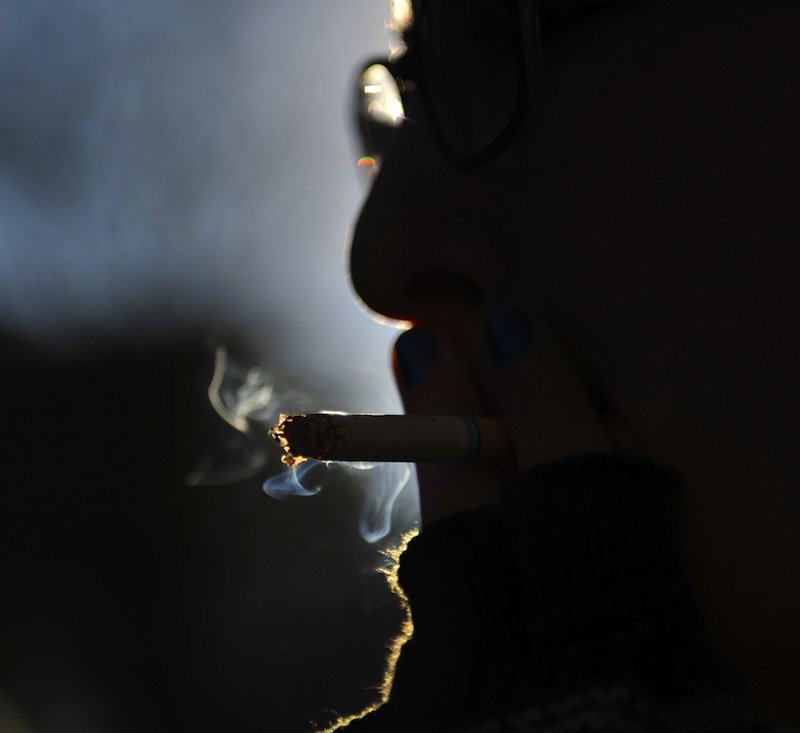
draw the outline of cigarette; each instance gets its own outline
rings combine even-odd
[[[315,413],[311,414],[281,414],[278,423],[267,433],[285,450],[281,461],[291,468],[309,458],[325,461],[416,462],[453,462],[502,460],[511,454],[510,442],[502,420],[491,418],[428,415],[407,415]]]

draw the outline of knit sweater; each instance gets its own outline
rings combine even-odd
[[[414,629],[399,658],[389,699],[380,708],[349,724],[345,733],[536,733],[544,731],[768,731],[772,728],[738,672],[710,640],[684,571],[678,534],[680,477],[650,461],[621,455],[583,455],[536,467],[522,476],[500,505],[456,514],[425,527],[402,554],[398,579],[410,604]]]

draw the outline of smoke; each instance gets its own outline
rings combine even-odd
[[[249,341],[263,367],[226,362],[209,394],[218,412],[233,428],[225,445],[215,446],[187,479],[193,485],[226,484],[254,475],[268,464],[271,452],[262,434],[281,410],[318,410],[330,404],[343,411],[397,412],[398,404],[387,363],[393,330],[373,321],[357,307],[347,279],[346,248],[348,233],[364,192],[348,127],[351,73],[364,57],[387,51],[386,4],[364,0],[346,7],[332,3],[241,0],[234,5],[207,0],[81,1],[31,0],[0,4],[0,200],[0,328],[17,333],[58,356],[141,341],[166,341],[188,328]],[[372,497],[366,504],[388,506],[393,489],[366,488],[382,470],[351,469],[352,478]],[[369,536],[381,522],[365,519]]]
[[[114,719],[123,728],[152,704],[192,730],[275,730],[304,733],[311,718],[334,706],[360,710],[382,664],[383,644],[390,632],[387,597],[372,584],[369,594],[384,603],[381,613],[365,613],[354,575],[374,579],[382,547],[360,540],[355,523],[370,541],[417,519],[413,477],[378,478],[382,470],[318,465],[298,485],[325,494],[307,504],[278,503],[259,491],[264,476],[285,474],[277,446],[264,433],[278,413],[317,410],[397,412],[398,404],[390,378],[388,351],[395,332],[370,320],[354,302],[347,275],[347,241],[364,192],[348,128],[351,73],[364,58],[386,52],[386,1],[321,2],[317,0],[24,0],[0,5],[0,332],[64,363],[95,350],[115,358],[131,346],[170,353],[190,335],[225,343],[208,397],[219,413],[219,434],[186,480],[194,488],[155,497],[155,491],[179,468],[207,426],[181,433],[190,416],[163,413],[148,401],[141,408],[155,423],[144,445],[115,444],[122,462],[175,450],[175,466],[160,461],[144,491],[110,492],[104,475],[98,502],[72,501],[59,526],[52,506],[29,501],[34,530],[15,554],[13,578],[30,566],[37,581],[9,588],[10,607],[35,608],[34,621],[8,626],[27,674],[18,689],[53,702],[41,714],[123,705]],[[138,416],[133,400],[145,381],[120,382],[98,397],[103,414],[113,418],[116,394]],[[87,670],[85,696],[71,696],[66,709],[58,703],[76,668]],[[52,670],[41,640],[66,653],[63,669]],[[159,679],[120,684],[144,667],[163,671]],[[166,392],[182,375],[170,372],[154,396]],[[53,526],[53,552],[35,546]],[[72,382],[61,372],[52,389],[72,391]],[[82,612],[100,598],[103,620]],[[99,457],[101,466],[118,466],[116,453]],[[96,443],[77,446],[86,463]],[[93,488],[85,485],[79,496],[91,501]],[[80,430],[61,449],[85,436]],[[129,529],[137,542],[123,543]]]
[[[68,356],[96,343],[103,348],[138,340],[167,340],[186,327],[239,334],[259,347],[266,361],[293,373],[298,381],[369,402],[368,410],[392,391],[385,356],[392,331],[371,321],[354,303],[347,276],[346,253],[348,234],[363,194],[349,127],[350,74],[363,57],[388,47],[383,25],[388,8],[382,2],[320,3],[315,0],[243,0],[234,4],[197,0],[123,2],[119,0],[30,0],[0,4],[0,247],[0,328],[23,335],[44,350]],[[355,397],[354,381],[371,384],[368,394]]]
[[[408,485],[412,475],[410,463],[325,462],[310,459],[292,468],[284,468],[280,473],[267,479],[264,484],[265,493],[275,499],[297,498],[314,496],[323,490],[337,490],[344,486],[357,487],[362,494],[362,507],[359,525],[361,535],[367,542],[374,543],[384,539],[392,532],[395,505],[402,492]]]
[[[220,113],[235,100],[230,78],[240,62],[230,55],[239,14],[226,17],[198,2],[195,13],[183,2],[167,6],[147,0],[133,5],[98,0],[78,3],[33,0],[25,3],[4,3],[0,9],[0,80],[5,94],[0,106],[0,169],[2,237],[0,319],[55,352],[70,352],[90,338],[111,341],[161,333],[212,318],[221,311],[220,299],[229,283],[219,277],[231,255],[227,212],[238,188],[225,154],[236,112]]]
[[[311,410],[313,400],[307,392],[263,366],[246,364],[231,355],[223,344],[216,349],[214,373],[208,391],[209,400],[216,411],[235,431],[224,446],[217,446],[206,455],[186,480],[191,485],[224,485],[256,475],[272,462],[272,475],[265,480],[263,488],[267,495],[276,500],[300,499],[315,496],[324,490],[358,490],[362,496],[359,524],[360,535],[369,543],[375,543],[390,536],[395,525],[395,508],[405,488],[412,488],[412,467],[407,463],[328,462],[309,459],[290,469],[276,458],[274,441],[267,438],[267,433],[277,422],[281,413]],[[399,521],[405,532],[416,515],[416,506],[412,501]]]

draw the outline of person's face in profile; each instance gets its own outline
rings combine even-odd
[[[496,159],[463,174],[447,164],[425,118],[424,105],[416,105],[387,156],[359,219],[352,246],[352,276],[356,290],[370,308],[389,317],[418,322],[444,319],[474,331],[482,310],[464,304],[511,300],[530,309],[545,309],[557,317],[579,353],[590,350],[606,390],[634,428],[644,449],[669,463],[703,457],[709,438],[727,432],[729,441],[750,439],[731,427],[740,423],[759,365],[797,356],[780,335],[786,317],[797,315],[795,211],[797,207],[797,109],[791,102],[792,32],[780,14],[751,7],[753,3],[677,2],[642,2],[586,17],[544,45],[544,95],[535,124]],[[774,416],[762,426],[778,433],[771,442],[779,444],[785,423]]]
[[[443,330],[465,343],[483,333],[487,311],[504,302],[552,317],[588,379],[597,379],[613,414],[626,425],[641,452],[681,471],[686,483],[685,546],[698,586],[707,585],[708,603],[722,608],[734,598],[725,573],[772,608],[770,620],[751,605],[766,630],[793,627],[800,601],[785,603],[786,586],[800,580],[800,502],[796,456],[800,413],[798,319],[800,312],[798,217],[800,154],[795,72],[800,65],[796,32],[800,11],[793,3],[641,1],[587,15],[543,42],[543,95],[534,123],[499,155],[466,172],[449,164],[429,123],[429,110],[412,95],[395,142],[386,155],[353,234],[351,264],[354,287],[367,306],[382,315]]]
[[[640,2],[588,16],[544,43],[544,96],[534,125],[499,156],[472,171],[460,172],[447,163],[426,119],[424,104],[415,104],[388,154],[359,218],[352,245],[351,269],[355,288],[368,307],[388,317],[473,332],[482,331],[483,304],[510,301],[525,308],[546,310],[558,321],[576,353],[600,372],[604,389],[630,425],[644,451],[672,465],[706,465],[710,444],[724,439],[727,451],[752,453],[752,438],[741,415],[761,411],[759,429],[776,433],[760,437],[777,448],[786,432],[785,399],[796,399],[793,376],[798,356],[793,334],[781,335],[786,319],[800,312],[796,285],[797,117],[791,74],[796,45],[784,17],[748,3],[678,2]],[[780,398],[751,403],[753,380],[777,360],[786,364],[787,385]],[[780,392],[776,374],[770,392]]]

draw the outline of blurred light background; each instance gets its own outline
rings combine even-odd
[[[314,498],[276,501],[261,490],[265,479],[280,471],[276,453],[258,431],[242,437],[214,412],[207,397],[217,345],[229,350],[225,386],[235,396],[246,386],[277,390],[259,415],[266,420],[274,409],[400,410],[389,375],[389,349],[396,332],[372,320],[356,305],[347,276],[347,241],[366,188],[349,128],[350,84],[359,61],[388,49],[389,0],[172,0],[27,0],[0,2],[0,315],[7,480],[0,500],[0,730],[41,733],[259,731],[303,733],[376,700],[387,645],[399,626],[400,613],[383,580],[384,550],[417,521],[413,480],[373,475],[402,489],[399,504],[383,508],[365,501],[382,493],[337,468],[311,478],[322,490]],[[386,532],[364,538],[364,512],[393,512]],[[185,481],[218,470],[215,481]]]

